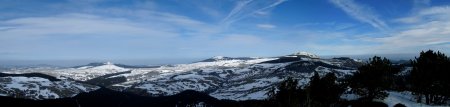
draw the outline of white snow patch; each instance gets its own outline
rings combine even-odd
[[[412,93],[407,91],[401,92],[397,92],[391,91],[387,93],[389,93],[389,96],[382,101],[382,102],[386,103],[389,107],[392,107],[396,104],[400,103],[408,107],[443,107],[446,105],[428,105],[421,103],[417,103],[414,98],[414,94],[413,96]],[[448,107],[448,106],[449,105],[445,106]]]
[[[289,56],[307,56],[311,58],[319,58],[319,56],[311,53],[305,52],[296,52],[298,53],[294,53]]]

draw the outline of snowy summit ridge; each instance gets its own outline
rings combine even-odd
[[[113,63],[108,61],[108,62],[103,63],[106,65],[113,65]]]
[[[220,60],[226,58],[223,56],[216,56],[212,57],[212,59]]]
[[[287,56],[304,56],[312,58],[321,58],[317,55],[312,53],[301,51],[299,52],[294,53],[290,55]]]

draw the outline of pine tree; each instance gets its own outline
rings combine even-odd
[[[303,105],[304,103],[305,95],[303,90],[298,86],[298,80],[291,78],[293,77],[288,77],[287,79],[280,83],[278,87],[277,88],[273,88],[267,93],[269,96],[269,100],[274,103],[275,103],[276,106],[281,107],[298,107]]]
[[[307,96],[306,105],[310,107],[319,107],[332,106],[338,102],[342,93],[344,92],[344,88],[335,82],[337,78],[334,73],[330,73],[326,74],[323,78],[320,78],[319,73],[315,72],[313,77],[311,77],[309,85],[306,88]]]
[[[419,57],[412,61],[413,68],[410,74],[410,81],[409,81],[412,85],[411,90],[417,95],[418,99],[417,101],[420,102],[422,101],[422,97],[425,97],[425,102],[428,104],[434,103],[435,104],[440,104],[445,103],[448,99],[450,95],[449,88],[450,90],[450,60],[445,54],[438,52],[433,52],[431,49],[426,52],[421,52]]]
[[[354,73],[349,82],[349,84],[352,89],[352,91],[357,92],[355,93],[363,97],[361,98],[366,101],[370,101],[374,99],[384,99],[388,94],[384,91],[390,87],[393,83],[394,78],[394,74],[398,73],[400,71],[397,69],[395,69],[389,60],[385,58],[377,57],[379,56],[374,56],[374,57],[370,59],[368,63],[358,68],[358,71]]]

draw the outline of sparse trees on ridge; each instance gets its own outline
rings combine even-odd
[[[374,99],[383,99],[388,96],[388,95],[389,94],[384,91],[389,88],[392,84],[394,79],[394,74],[399,72],[398,69],[395,69],[392,64],[388,59],[379,57],[377,56],[372,57],[367,64],[362,66],[358,68],[358,71],[354,73],[352,77],[350,79],[349,84],[352,89],[355,93],[361,96],[363,100],[367,101],[371,101]]]
[[[429,50],[425,52],[421,52],[419,57],[411,61],[412,70],[399,74],[400,70],[405,66],[392,64],[390,60],[376,56],[372,57],[367,63],[359,67],[357,71],[343,82],[337,82],[337,78],[333,73],[329,73],[322,77],[316,71],[310,79],[310,81],[303,89],[297,85],[299,81],[290,77],[283,81],[278,87],[274,88],[268,93],[269,97],[268,101],[275,106],[280,107],[318,107],[351,105],[356,103],[361,104],[372,104],[373,99],[385,99],[388,95],[387,90],[394,91],[411,91],[418,98],[417,102],[424,102],[427,104],[437,104],[439,105],[447,103],[450,99],[450,58],[445,55],[446,54]],[[362,97],[358,100],[346,101],[339,98],[347,87],[350,87],[352,91]],[[400,103],[395,106],[405,106]]]
[[[327,73],[324,77],[320,78],[319,73],[315,72],[313,77],[311,77],[310,83],[304,88],[306,89],[302,89],[298,85],[298,80],[294,79],[290,77],[285,80],[276,88],[274,88],[268,93],[269,97],[269,101],[273,102],[276,106],[281,107],[323,107],[336,105],[340,99],[341,94],[346,90],[336,82],[337,78],[334,73]]]

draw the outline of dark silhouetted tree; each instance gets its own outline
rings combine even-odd
[[[394,68],[392,64],[388,59],[379,57],[377,56],[372,57],[374,58],[369,59],[368,63],[358,68],[358,71],[354,73],[354,74],[350,79],[349,84],[352,89],[352,91],[361,96],[362,96],[362,100],[366,101],[370,101],[374,99],[384,99],[388,95],[385,91],[387,88],[388,90],[390,86],[392,86],[394,78],[394,74],[398,73],[399,69]]]
[[[314,72],[314,75],[315,76],[311,77],[309,85],[305,88],[307,96],[306,105],[309,107],[324,107],[333,106],[337,104],[339,100],[341,95],[344,91],[345,90],[343,87],[336,83],[337,78],[334,73],[330,73],[326,74],[323,78],[320,78],[319,74],[316,72]]]
[[[298,80],[297,80],[290,77],[279,84],[280,85],[276,88],[273,88],[267,93],[269,97],[269,101],[273,102],[275,105],[273,106],[284,107],[297,107],[302,106],[303,102],[305,98],[304,90],[301,89],[298,85]]]
[[[410,73],[410,77],[411,89],[418,97],[418,102],[421,102],[423,97],[425,98],[425,102],[428,104],[434,103],[435,104],[440,104],[445,103],[448,99],[450,95],[450,68],[449,70],[450,64],[450,60],[445,54],[438,52],[433,52],[431,49],[425,52],[421,52],[419,57],[412,61],[411,60],[413,68]]]

